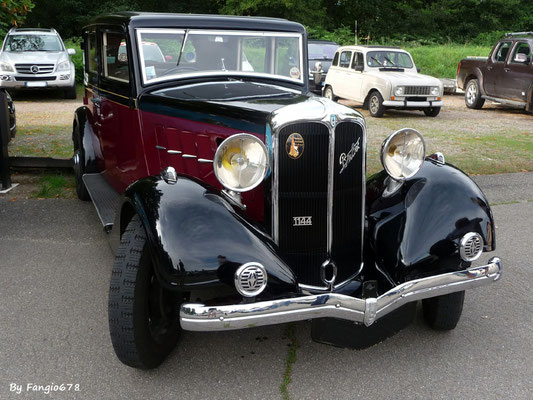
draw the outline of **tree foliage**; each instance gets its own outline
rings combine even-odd
[[[11,26],[18,26],[23,23],[27,15],[31,10],[34,6],[33,1],[31,0],[0,0],[0,31],[6,32]]]
[[[87,0],[38,0],[34,9],[28,17],[26,26],[54,27],[65,37],[79,36],[81,27],[94,16],[104,13],[126,10],[161,12],[201,13],[266,16],[284,18],[302,23],[309,29],[310,36],[333,39],[345,43],[353,43],[356,20],[359,38],[375,43],[397,41],[410,41],[438,43],[490,40],[492,32],[533,30],[533,0],[381,0],[377,2],[368,0],[190,0],[184,3],[173,0],[100,0],[96,2]],[[5,0],[5,4],[16,4],[31,3],[31,0]]]

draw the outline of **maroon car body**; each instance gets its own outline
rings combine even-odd
[[[471,57],[461,60],[458,66],[457,75],[457,86],[465,91],[465,101],[468,108],[480,109],[486,99],[506,104],[522,107],[529,111],[533,111],[533,32],[509,33],[495,45],[487,58]]]

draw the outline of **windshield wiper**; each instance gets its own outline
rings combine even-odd
[[[389,58],[385,56],[386,57],[384,57],[386,61],[390,62],[392,65],[392,66],[396,66],[396,64],[389,59]]]
[[[182,55],[186,41],[188,37],[189,30],[186,30],[185,33],[184,39],[181,46],[177,62],[176,67],[179,66]]]
[[[379,60],[372,56],[371,59],[375,61],[378,65],[382,66],[383,65]]]

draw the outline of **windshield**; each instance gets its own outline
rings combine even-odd
[[[413,64],[411,58],[409,54],[404,52],[390,51],[373,51],[367,53],[367,65],[371,67],[387,67],[408,68],[412,68]]]
[[[300,34],[290,33],[234,31],[184,30],[162,29],[138,29],[137,34],[137,42],[144,82],[149,83],[200,75],[248,75],[273,76],[292,81],[303,82],[301,53],[302,38]]]
[[[62,51],[62,46],[59,38],[55,35],[20,34],[13,34],[8,36],[6,40],[5,51],[17,52],[36,51]]]
[[[320,59],[329,60],[333,59],[335,52],[339,46],[335,44],[323,44],[309,43],[308,48],[308,55],[309,59],[320,60]]]

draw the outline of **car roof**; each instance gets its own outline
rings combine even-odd
[[[391,46],[369,45],[347,45],[349,46],[344,46],[340,47],[337,51],[352,50],[352,51],[356,50],[363,51],[369,51],[378,49],[383,50],[392,50],[396,51],[401,50],[399,51],[407,52],[399,47]]]
[[[121,25],[126,27],[141,28],[204,28],[229,29],[242,29],[260,31],[279,31],[305,33],[305,29],[301,24],[278,18],[260,17],[250,17],[218,15],[161,13],[123,12],[99,16],[92,20],[88,26],[95,25]]]
[[[309,39],[308,42],[308,44],[331,44],[339,46],[339,44],[333,41],[327,40],[313,39]]]
[[[13,28],[7,33],[10,34],[35,34],[54,35],[58,35],[55,29],[32,28]]]

